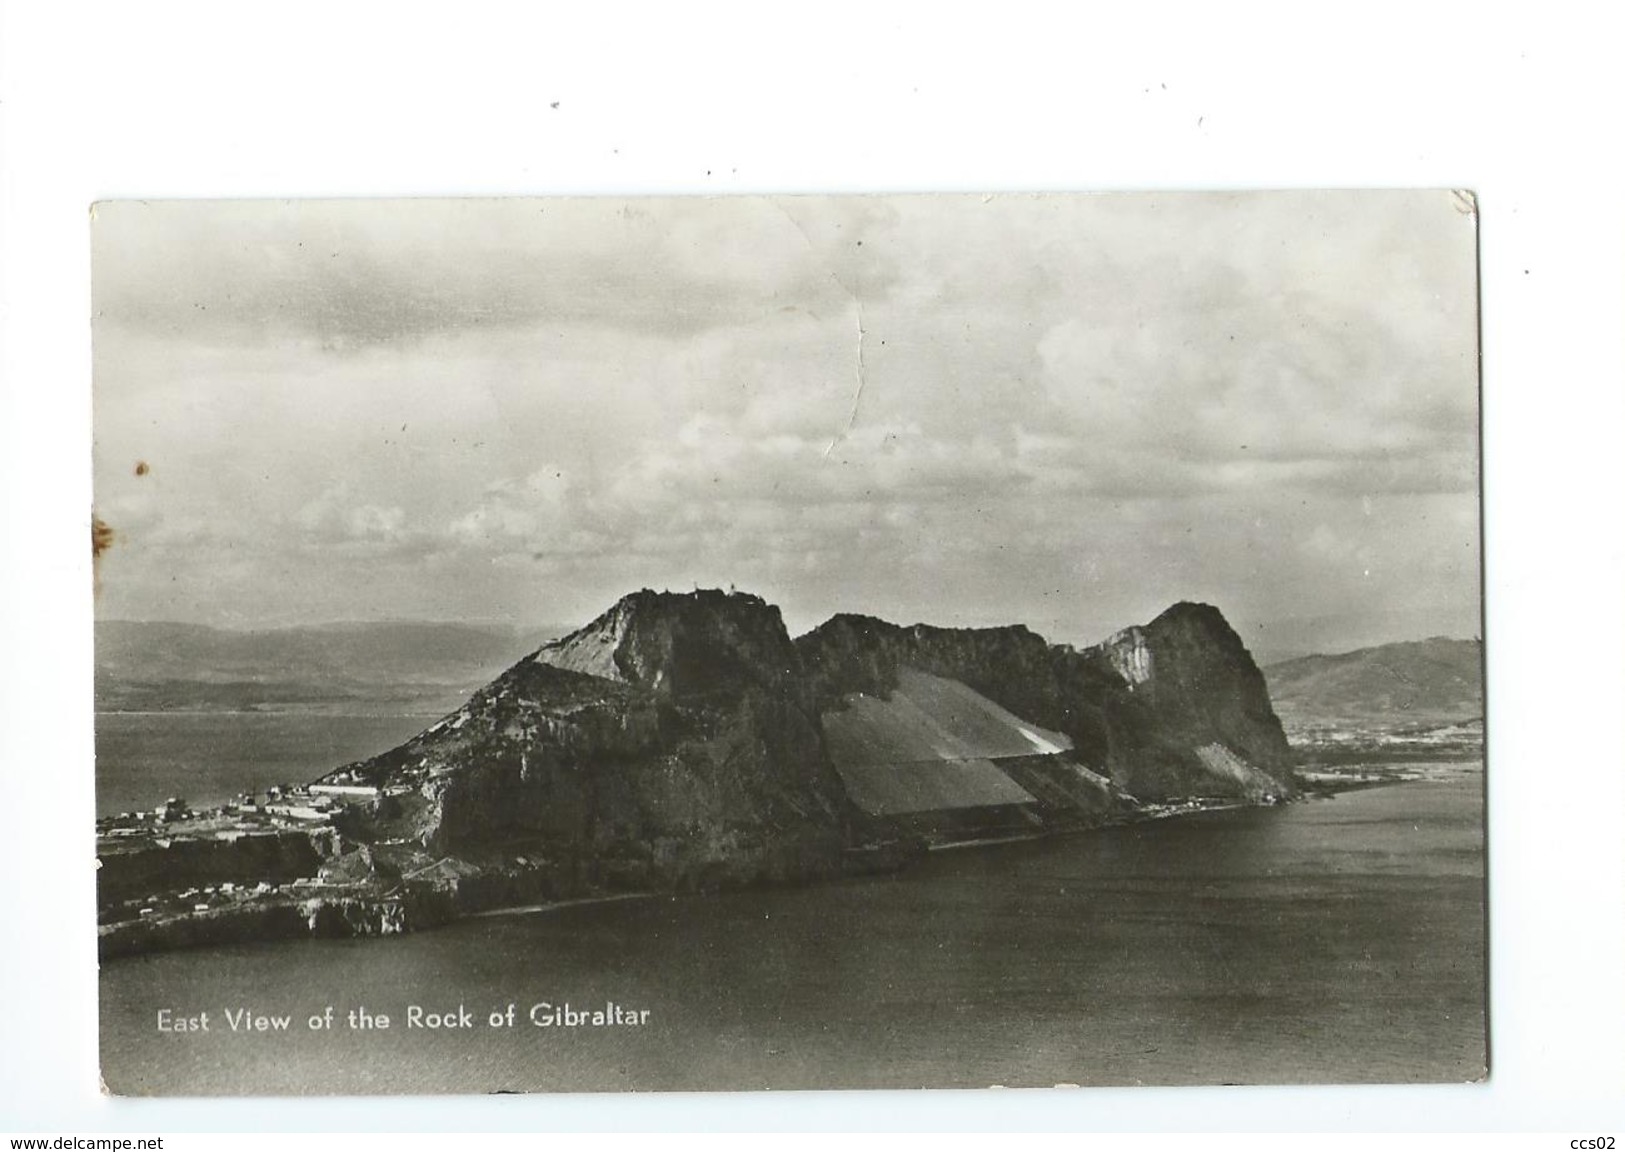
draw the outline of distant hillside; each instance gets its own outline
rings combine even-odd
[[[454,623],[342,623],[245,632],[172,622],[98,621],[95,632],[96,703],[101,711],[138,711],[173,709],[248,710],[284,707],[308,707],[438,711],[459,701],[475,686],[557,631]]]
[[[1289,731],[1334,726],[1381,728],[1444,724],[1483,718],[1482,645],[1481,641],[1434,638],[1422,641],[1393,643],[1336,655],[1313,655],[1274,664],[1263,669],[1274,707]]]

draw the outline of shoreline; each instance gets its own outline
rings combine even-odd
[[[566,899],[556,901],[488,909],[459,916],[457,920],[473,920],[509,916],[545,914],[575,907],[602,905],[627,901],[659,898],[663,893],[655,892],[632,892]]]
[[[101,926],[98,950],[101,962],[186,948],[275,942],[296,939],[401,935],[476,919],[549,914],[567,909],[653,899],[667,893],[644,889],[484,907],[453,889],[432,888],[379,891],[360,886],[310,884],[296,894],[286,890],[274,898],[148,920],[124,920]],[[1209,812],[1280,806],[1231,802],[1132,814],[1086,827],[978,838],[920,847],[917,855],[897,858],[887,872],[905,871],[911,862],[934,853],[960,851],[1084,835],[1106,829],[1170,820]],[[1404,779],[1352,782],[1352,788],[1307,791],[1289,804],[1329,798],[1341,791],[1410,782]],[[788,887],[810,886],[833,876],[783,882]],[[877,874],[867,869],[848,876]]]
[[[98,952],[104,962],[128,955],[142,955],[181,948],[329,936],[350,937],[400,934],[443,926],[460,920],[545,914],[574,908],[656,898],[664,892],[648,888],[486,905],[501,877],[489,877],[474,889],[465,884],[392,886],[295,881],[262,899],[252,898],[223,906],[176,911],[144,919],[120,919],[101,924]],[[982,836],[931,844],[916,841],[913,849],[883,853],[878,865],[853,866],[865,848],[846,848],[847,876],[899,872],[929,855],[1066,837],[1207,813],[1280,806],[1334,798],[1340,793],[1429,780],[1428,766],[1460,769],[1463,760],[1433,758],[1409,762],[1422,772],[1399,773],[1393,764],[1367,765],[1373,773],[1328,773],[1298,779],[1302,789],[1296,797],[1265,803],[1216,798],[1191,798],[1123,813],[1094,824]],[[835,876],[813,875],[776,881],[775,886],[807,886]]]

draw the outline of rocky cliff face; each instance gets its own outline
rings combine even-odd
[[[1129,790],[1147,796],[1179,795],[1188,792],[1238,796],[1251,799],[1296,795],[1292,752],[1271,705],[1265,679],[1242,642],[1216,607],[1180,602],[1142,628],[1133,628],[1080,655],[1085,660],[1103,661],[1117,670],[1127,693],[1113,710],[1118,744],[1112,764],[1113,775]]]
[[[627,596],[589,625],[541,648],[532,658],[534,662],[627,684],[677,701],[727,696],[754,689],[796,696],[802,688],[799,656],[786,631],[779,610],[754,595],[708,590],[679,595],[645,590]]]
[[[168,840],[143,838],[124,847],[104,852],[102,866],[98,873],[98,899],[103,904],[225,882],[249,885],[262,881],[282,883],[316,875],[323,862],[338,849],[334,836],[286,831],[238,837],[230,840],[207,839]]]
[[[1084,650],[1049,644],[1026,628],[942,629],[921,625],[901,627],[868,617],[840,615],[796,641],[823,708],[840,707],[842,698],[851,693],[887,694],[896,686],[899,668],[908,667],[960,681],[1011,712],[1070,737],[1081,763],[1110,775],[1116,785],[1145,801],[1192,795],[1236,796],[1252,799],[1295,795],[1291,754],[1256,664],[1217,608],[1178,603],[1147,626],[1127,629],[1100,645]]]
[[[387,792],[376,804],[350,809],[340,827],[351,843],[410,842],[435,855],[477,859],[498,851],[543,861],[560,875],[613,875],[616,886],[681,887],[834,874],[848,850],[898,832],[855,802],[832,762],[822,716],[848,707],[855,692],[888,698],[910,669],[964,685],[1021,721],[1071,740],[1066,780],[1091,794],[1080,810],[1098,816],[1120,803],[1106,787],[1149,801],[1195,795],[1259,798],[1291,795],[1290,756],[1257,667],[1215,608],[1179,604],[1152,622],[1085,651],[1050,644],[1024,627],[981,629],[904,628],[867,617],[839,616],[793,643],[776,608],[753,596],[709,591],[683,595],[644,591],[627,596],[597,620],[526,657],[425,733],[381,756],[339,770],[329,781],[372,784]],[[1057,806],[1065,789],[1037,769],[1018,765]]]
[[[103,954],[271,936],[398,933],[492,906],[606,894],[788,882],[900,868],[927,844],[1074,830],[1133,815],[1151,802],[1198,797],[1269,801],[1294,794],[1290,753],[1258,668],[1218,610],[1183,603],[1088,650],[1050,644],[1027,628],[946,629],[841,615],[792,643],[777,609],[754,596],[709,591],[678,595],[643,591],[624,598],[596,621],[528,655],[424,732],[388,752],[329,773],[326,783],[364,786],[317,828],[109,837],[102,849]],[[186,905],[185,885],[220,885],[230,898]],[[180,897],[138,907],[150,894],[173,891]]]
[[[1109,724],[1103,710],[1108,699],[1121,688],[1121,679],[1107,667],[1075,659],[1072,650],[1052,645],[1024,626],[978,629],[946,629],[926,625],[900,626],[870,617],[842,613],[796,641],[822,708],[838,708],[849,693],[888,695],[897,684],[899,667],[907,667],[961,682],[1011,712],[1070,737],[1083,763],[1103,763],[1111,750]]]
[[[1147,669],[1142,679],[1127,678],[1132,693],[1148,702],[1157,730],[1181,741],[1202,746],[1215,742],[1254,767],[1288,779],[1293,759],[1280,722],[1273,709],[1265,679],[1242,641],[1217,609],[1206,604],[1180,603],[1167,609],[1141,631]]]
[[[470,854],[495,844],[519,845],[564,870],[609,869],[623,886],[678,887],[835,873],[852,836],[850,807],[827,758],[813,699],[778,611],[756,597],[710,592],[682,595],[642,592],[628,596],[591,624],[527,657],[434,727],[387,754],[343,769],[330,778],[380,785],[394,792],[347,833],[363,840],[407,837],[435,852]]]

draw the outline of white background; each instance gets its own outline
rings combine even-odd
[[[1621,180],[1618,33],[1583,6],[1394,5],[1145,4],[1095,11],[1072,6],[656,5],[0,2],[0,514],[6,550],[0,593],[0,934],[0,1131],[315,1129],[995,1127],[1115,1129],[1548,1129],[1576,1134],[1625,1130],[1625,774],[1621,535],[1625,417],[1625,181]],[[1481,210],[1491,799],[1492,1073],[1488,1084],[1457,1087],[301,1101],[111,1101],[97,1093],[92,810],[88,204],[107,197],[1284,187],[1443,186],[1474,189]]]

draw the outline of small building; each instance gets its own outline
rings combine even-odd
[[[320,821],[328,819],[328,814],[311,806],[287,803],[267,806],[267,810],[270,814],[291,819]]]

